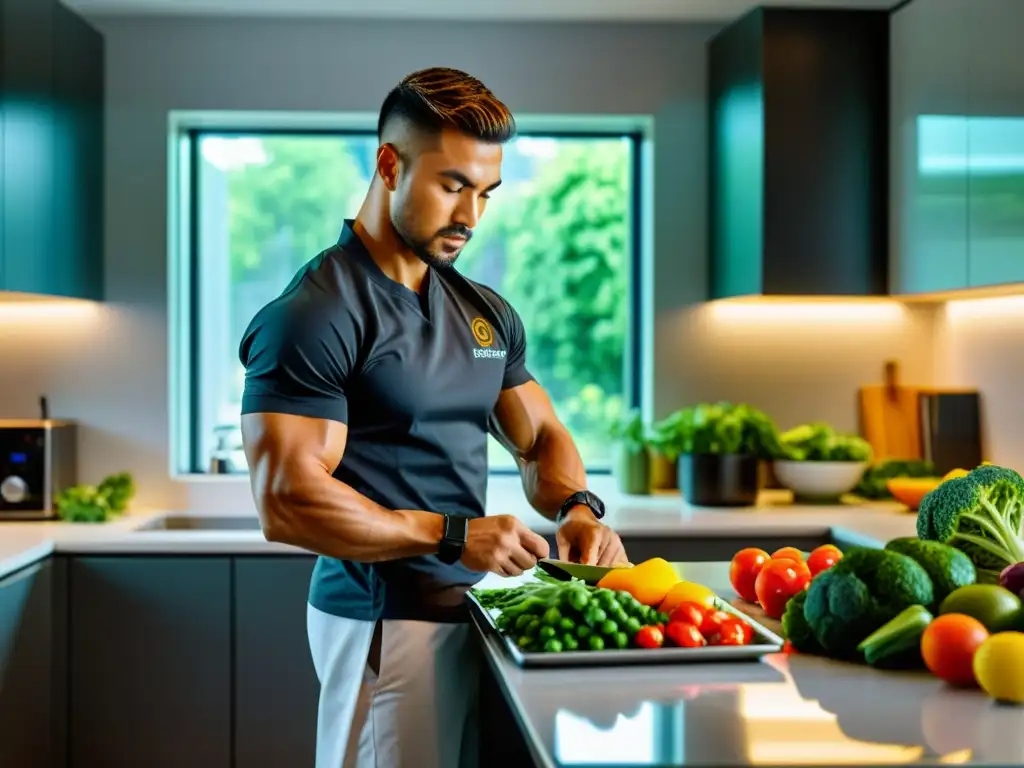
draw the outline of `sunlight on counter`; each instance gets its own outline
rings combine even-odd
[[[655,705],[647,701],[631,718],[620,714],[610,728],[599,727],[586,718],[565,710],[557,711],[555,718],[555,738],[554,751],[556,760],[562,765],[591,765],[605,763],[621,765],[650,765],[656,763],[655,746],[658,737],[656,730]]]
[[[739,692],[738,711],[743,719],[747,743],[747,759],[754,763],[821,764],[823,755],[828,754],[830,763],[839,764],[906,763],[918,761],[924,753],[923,747],[853,741],[847,737],[838,723],[836,715],[823,709],[816,701],[795,697],[790,683],[743,687]]]

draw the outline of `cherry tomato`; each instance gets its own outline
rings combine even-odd
[[[727,645],[736,646],[749,644],[753,636],[753,631],[749,624],[734,616],[728,616],[722,622],[716,633],[708,638],[709,645]]]
[[[806,562],[813,577],[833,566],[843,557],[843,552],[833,545],[829,544],[820,546],[813,550],[809,555]]]
[[[763,567],[756,580],[755,587],[759,603],[767,616],[773,619],[781,619],[788,600],[806,588],[811,579],[809,570],[805,564],[786,559],[772,559]]]
[[[782,647],[781,652],[785,654],[796,654],[797,652],[791,641],[787,639],[784,642]]]
[[[802,552],[798,549],[792,546],[780,548],[771,554],[771,559],[790,559],[802,562],[804,558]]]
[[[651,625],[640,627],[635,637],[635,642],[639,647],[649,649],[658,648],[662,646],[664,641],[664,636],[662,631],[657,626]]]
[[[691,601],[687,601],[676,607],[670,614],[670,621],[686,621],[700,627],[707,612],[706,608],[702,604]]]
[[[697,625],[701,633],[705,638],[709,638],[714,634],[718,632],[724,621],[732,618],[732,615],[722,610],[715,610],[706,614],[701,623]]]
[[[738,596],[747,601],[753,603],[758,602],[754,586],[758,574],[765,563],[770,559],[768,553],[762,549],[750,547],[740,550],[734,556],[730,564],[730,584]]]
[[[666,639],[676,646],[690,648],[706,646],[706,640],[694,624],[684,621],[670,621],[665,631]]]
[[[968,687],[976,684],[973,668],[973,662],[976,651],[989,636],[989,632],[980,621],[964,614],[951,613],[937,616],[926,628],[921,638],[921,654],[926,666],[932,674],[953,686]]]

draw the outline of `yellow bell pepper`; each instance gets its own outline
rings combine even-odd
[[[671,588],[680,581],[679,575],[671,563],[661,558],[652,558],[629,568],[618,568],[608,572],[598,583],[597,587],[629,592],[641,604],[653,607],[660,605]]]

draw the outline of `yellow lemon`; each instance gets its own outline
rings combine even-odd
[[[666,614],[670,614],[674,608],[685,602],[694,602],[711,609],[715,602],[716,595],[710,588],[697,583],[683,580],[677,583],[669,589],[659,607],[659,611]]]
[[[972,664],[975,678],[982,690],[994,700],[1007,703],[1024,704],[1024,633],[1013,631],[1005,631],[993,634],[981,644],[975,653]]]
[[[941,478],[943,482],[956,478],[964,477],[969,474],[968,470],[962,469],[952,469],[948,473]]]

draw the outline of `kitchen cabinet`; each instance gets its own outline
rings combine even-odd
[[[306,632],[306,609],[310,578],[316,558],[309,556],[275,556],[262,557],[235,557],[234,562],[234,644],[235,768],[277,768],[281,766],[312,766],[315,762],[315,747],[319,686],[309,649]]]
[[[56,630],[64,628],[58,608],[61,603],[57,591],[65,563],[51,560],[35,564],[0,580],[0,765],[22,768],[55,768],[65,765],[66,679],[63,674],[66,667],[61,661]]]
[[[968,180],[969,286],[981,287],[1024,282],[1024,163],[1021,159],[1024,155],[1024,61],[1019,52],[1023,10],[1019,4],[1002,0],[971,0],[969,13],[965,19],[967,58],[970,82],[967,134],[970,163]]]
[[[952,291],[1024,282],[1024,168],[1019,159],[1024,153],[1024,63],[1019,55],[1020,6],[1003,0],[915,0],[892,15],[891,174],[892,223],[891,234],[891,281],[894,293],[902,295]]]
[[[231,766],[232,691],[231,602],[232,566],[229,557],[177,556],[87,556],[73,559],[70,574],[70,757],[72,765]]]
[[[891,194],[892,210],[890,282],[893,294],[917,294],[963,289],[969,285],[968,236],[969,205],[967,159],[969,155],[968,120],[971,81],[967,40],[965,33],[972,8],[961,0],[915,0],[891,16]]]
[[[798,296],[817,295],[884,295],[888,292],[887,247],[889,20],[887,11],[822,10],[757,7],[713,37],[708,46],[710,261],[712,299],[752,295]]]
[[[0,291],[92,299],[102,298],[103,266],[103,43],[101,34],[57,0],[0,0],[0,102],[2,106],[2,142],[0,146],[0,232]]]

